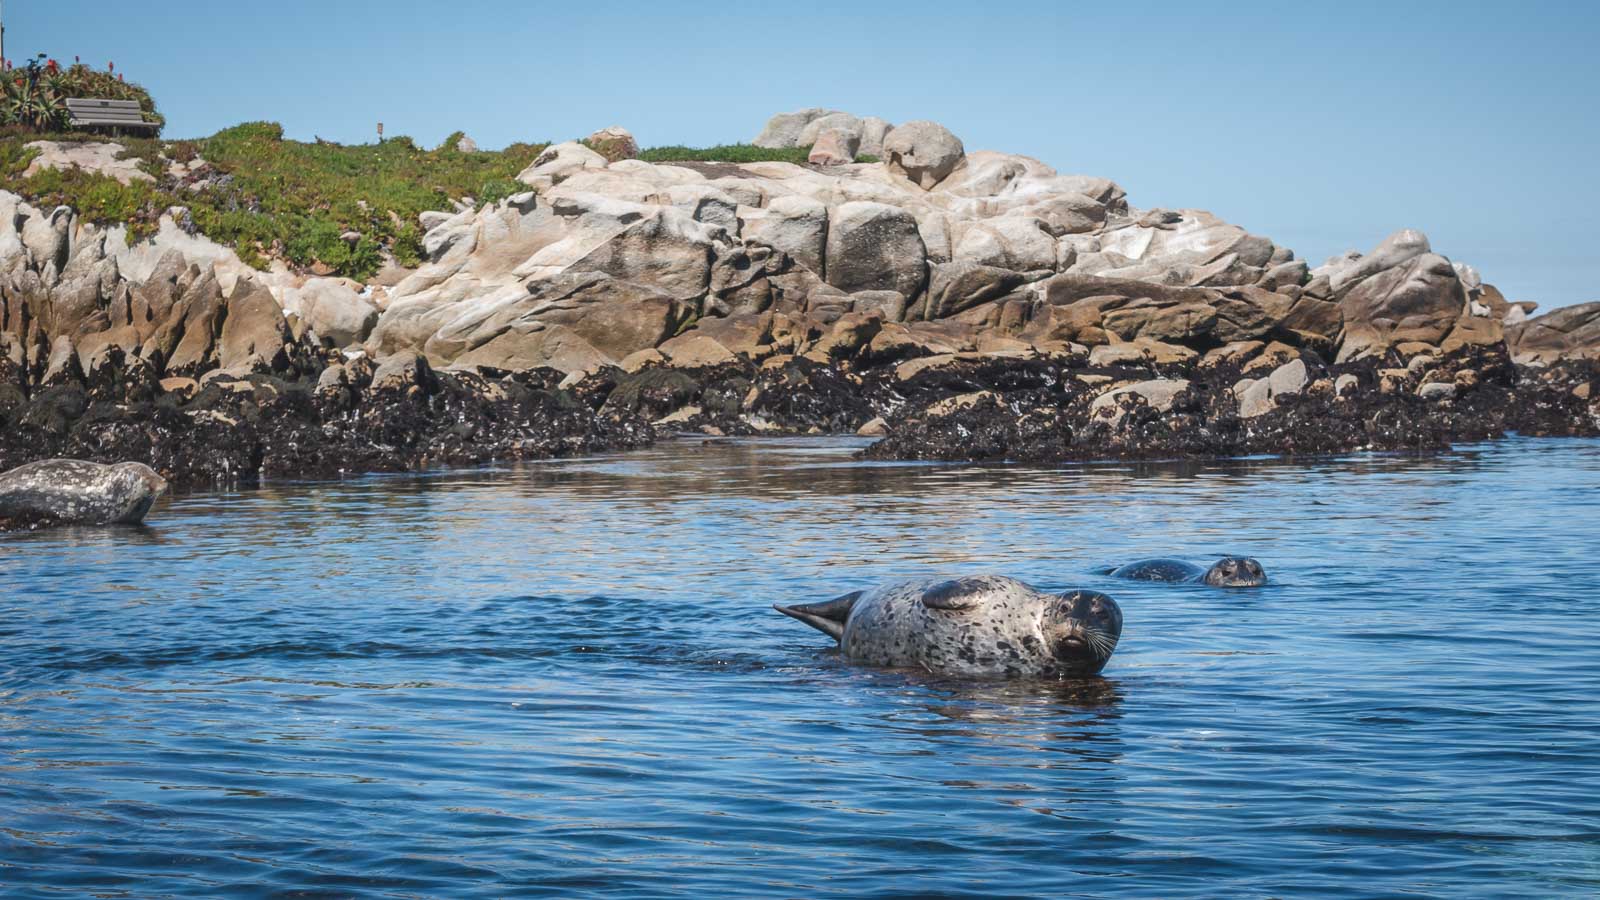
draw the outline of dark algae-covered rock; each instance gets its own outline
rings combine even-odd
[[[93,401],[77,386],[48,387],[9,412],[0,443],[0,467],[40,458],[68,457],[109,462],[144,461],[181,488],[252,482],[262,478],[321,478],[340,474],[568,455],[647,445],[654,437],[648,422],[626,411],[596,411],[570,392],[558,389],[549,374],[536,371],[491,377],[480,372],[431,370],[424,365],[377,367],[376,373],[353,364],[333,365],[314,378],[285,378],[263,373],[208,372],[190,398],[184,386],[133,402]]]

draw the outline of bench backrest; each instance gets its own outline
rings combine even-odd
[[[96,113],[114,111],[130,111],[136,114],[141,112],[139,101],[127,100],[115,100],[84,98],[69,98],[64,102],[69,110],[75,112],[80,111]]]
[[[65,102],[69,115],[69,124],[77,126],[105,126],[122,128],[155,130],[158,126],[145,122],[138,102],[129,100],[109,100],[82,98],[68,98]]]
[[[73,119],[98,122],[138,124],[143,122],[143,116],[137,101],[94,100],[90,99],[68,99],[66,103],[69,115]]]

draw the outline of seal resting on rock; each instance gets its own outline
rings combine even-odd
[[[1124,621],[1119,606],[1105,594],[1078,590],[1052,595],[1009,577],[981,576],[954,579],[931,578],[890,584],[872,590],[854,592],[827,602],[773,608],[835,638],[847,660],[868,665],[921,668],[942,675],[1020,678],[1052,678],[1094,675],[1102,670],[1116,648]]]
[[[1208,569],[1183,561],[1163,558],[1143,560],[1103,570],[1102,574],[1133,580],[1173,583],[1199,583],[1221,587],[1257,587],[1267,584],[1267,578],[1260,563],[1254,559],[1241,557],[1224,557]]]
[[[140,523],[154,502],[166,490],[167,482],[149,466],[134,462],[106,465],[77,460],[58,459],[30,463],[0,474],[0,523],[26,526],[46,524],[80,524],[84,525],[135,524]]]

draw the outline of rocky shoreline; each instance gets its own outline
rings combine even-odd
[[[148,463],[179,489],[567,455],[644,446],[671,432],[734,435],[861,433],[882,438],[864,452],[877,459],[1061,460],[1429,450],[1503,434],[1600,434],[1600,303],[1529,317],[1533,304],[1508,302],[1471,267],[1438,255],[1420,232],[1400,231],[1369,253],[1349,253],[1314,268],[1275,244],[1197,210],[1136,210],[1110,180],[1059,174],[1029,157],[966,151],[949,131],[926,121],[898,127],[815,109],[773,119],[762,141],[800,140],[815,122],[813,164],[657,164],[605,158],[579,142],[552,146],[520,178],[528,191],[495,204],[424,214],[426,264],[377,284],[246,267],[233,252],[188,232],[176,210],[153,239],[128,244],[119,230],[87,224],[69,207],[45,211],[0,191],[0,470],[51,456]],[[883,163],[850,163],[864,142],[857,125]]]
[[[1600,365],[1584,360],[1540,368],[1514,366],[1502,348],[1474,348],[1439,357],[1417,356],[1409,366],[1374,358],[1330,366],[1309,353],[1280,346],[1271,353],[1233,357],[1217,351],[1194,364],[1093,364],[1087,353],[965,354],[874,363],[857,356],[827,362],[787,355],[687,367],[654,361],[633,371],[609,367],[575,380],[554,369],[436,371],[418,354],[398,354],[376,366],[366,357],[331,362],[314,376],[214,371],[196,383],[151,383],[139,367],[101,367],[98,378],[53,384],[26,395],[12,384],[0,390],[0,470],[46,457],[145,462],[182,490],[250,483],[554,457],[643,447],[674,433],[753,436],[857,433],[881,438],[863,452],[875,459],[1055,461],[1328,454],[1356,450],[1427,452],[1515,432],[1532,435],[1600,435]],[[1262,408],[1242,416],[1240,398],[1265,384],[1270,393]]]

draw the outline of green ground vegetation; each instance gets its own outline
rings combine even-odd
[[[285,140],[277,123],[247,123],[198,140],[117,139],[156,181],[123,185],[108,176],[75,170],[46,169],[26,178],[22,175],[35,152],[24,147],[32,140],[81,141],[82,135],[44,135],[14,131],[0,136],[0,177],[6,186],[38,206],[70,205],[94,223],[127,225],[130,241],[149,236],[168,207],[186,206],[198,231],[218,242],[234,247],[244,260],[259,267],[278,257],[302,268],[318,267],[352,278],[368,278],[380,268],[386,254],[407,267],[420,262],[421,238],[418,213],[450,208],[453,200],[472,198],[481,203],[493,202],[524,189],[514,179],[544,148],[544,144],[516,144],[497,152],[462,153],[454,149],[456,135],[431,151],[418,147],[410,138],[396,137],[378,144],[353,145]],[[181,178],[168,173],[174,163],[189,165],[193,171]]]
[[[457,150],[458,132],[433,149],[423,149],[404,136],[374,144],[354,145],[286,140],[278,124],[255,121],[195,140],[116,139],[155,181],[123,184],[108,176],[76,170],[44,169],[28,177],[23,175],[36,152],[24,146],[33,140],[76,141],[84,135],[39,133],[14,126],[0,130],[0,184],[40,207],[71,206],[91,222],[126,225],[130,241],[150,236],[169,207],[186,207],[198,232],[235,249],[246,262],[262,267],[279,258],[295,266],[363,280],[375,275],[387,257],[408,268],[421,262],[420,212],[452,208],[452,202],[469,198],[479,204],[492,203],[525,189],[515,179],[548,145],[519,143],[498,151],[464,152]],[[805,162],[808,149],[769,150],[748,145],[727,145],[707,148],[663,147],[644,150],[639,158],[653,162]],[[176,162],[192,169],[181,177],[171,174]]]

